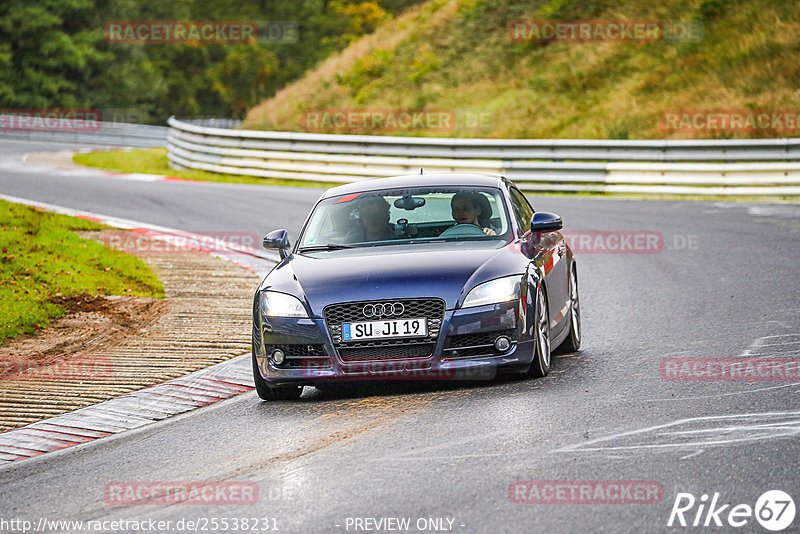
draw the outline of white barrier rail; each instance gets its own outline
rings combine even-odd
[[[417,173],[421,167],[428,172],[472,172],[506,175],[527,191],[636,193],[718,195],[800,195],[800,138],[727,140],[655,141],[462,139],[323,134],[237,130],[238,122],[226,119],[182,121],[173,117],[168,120],[169,127],[104,122],[94,131],[0,131],[0,136],[21,139],[147,147],[167,145],[170,163],[173,167],[209,170],[215,172],[253,176],[334,182],[348,182],[407,173]]]
[[[421,167],[428,172],[474,172],[506,175],[527,191],[553,191],[717,195],[800,195],[800,138],[726,140],[648,141],[589,140],[518,140],[399,137],[254,131],[223,128],[207,121],[182,121],[173,117],[168,120],[168,155],[171,166],[250,176],[336,182],[348,182],[407,173],[417,173]]]
[[[12,116],[0,115],[0,139],[5,138],[22,140],[73,143],[119,146],[150,147],[156,147],[165,146],[168,128],[164,126],[156,126],[104,121],[96,121],[77,125],[66,122],[62,124],[57,121],[48,124],[31,122],[30,126],[20,127],[21,121],[16,117]]]

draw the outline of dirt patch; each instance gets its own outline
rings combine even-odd
[[[67,309],[67,315],[52,322],[50,327],[33,335],[16,338],[3,345],[0,361],[0,379],[13,379],[32,374],[47,376],[51,367],[69,368],[69,361],[82,362],[88,352],[94,353],[145,331],[167,311],[168,303],[164,300],[136,297],[92,295],[82,295],[53,297],[50,301]]]

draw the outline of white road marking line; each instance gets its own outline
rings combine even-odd
[[[695,400],[713,398],[719,398],[729,396],[733,396],[759,392],[774,389],[800,386],[800,382],[794,382],[796,383],[785,384],[741,391],[728,393],[715,394],[699,396],[685,397],[676,397],[653,399],[648,399],[647,402],[678,401]]]
[[[750,215],[757,216],[779,217],[788,218],[800,218],[800,206],[791,204],[787,205],[767,206],[750,206],[747,210]]]
[[[667,449],[702,449],[711,446],[720,446],[738,443],[796,436],[800,433],[800,411],[793,412],[772,412],[711,416],[682,419],[668,423],[620,433],[557,449],[552,453],[578,452],[633,451]],[[675,427],[720,422],[727,425],[716,429],[697,429],[695,433],[708,431],[709,439],[699,439],[687,442],[681,441],[668,442],[673,438],[677,438],[695,431],[689,430],[668,430]],[[640,436],[644,439],[639,443],[601,446],[601,444],[634,436]],[[788,418],[788,420],[771,423],[762,420],[770,418]],[[743,424],[727,424],[741,420]],[[746,423],[753,420],[758,421],[753,424]],[[667,440],[659,444],[659,440]]]

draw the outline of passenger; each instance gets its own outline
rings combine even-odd
[[[374,197],[367,197],[359,202],[360,218],[363,226],[348,234],[347,238],[349,242],[379,241],[393,239],[397,237],[392,226],[389,222],[390,218],[390,205],[383,197],[378,196]]]
[[[481,228],[486,235],[497,235],[490,222],[491,213],[485,213],[481,206],[484,202],[479,198],[479,194],[464,192],[458,192],[451,198],[451,207],[452,215],[457,224],[473,224]],[[484,204],[491,209],[487,202]]]

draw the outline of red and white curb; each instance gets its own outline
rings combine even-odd
[[[95,440],[147,425],[166,418],[227,399],[254,389],[250,354],[245,354],[199,371],[140,390],[91,406],[51,418],[0,434],[0,466],[19,460],[25,459]]]
[[[90,220],[116,228],[131,230],[152,239],[163,241],[172,246],[177,246],[209,254],[232,262],[262,276],[266,274],[280,259],[279,255],[270,251],[260,250],[235,243],[219,243],[215,242],[213,247],[205,246],[209,241],[208,236],[201,234],[125,219],[55,205],[23,198],[0,194],[0,199],[29,206],[47,211]]]

